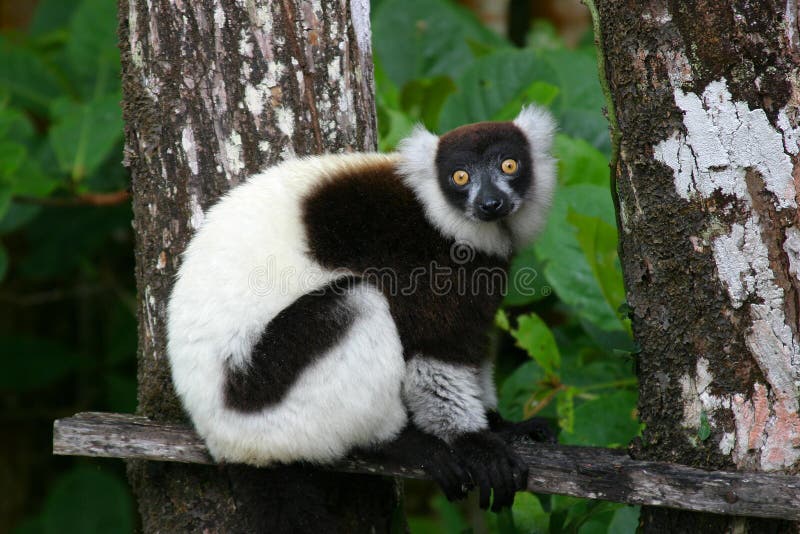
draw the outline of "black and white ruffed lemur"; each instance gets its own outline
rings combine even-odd
[[[509,445],[512,435],[540,432],[538,423],[507,423],[495,412],[497,399],[488,352],[488,334],[505,288],[480,272],[507,274],[511,251],[526,244],[543,227],[554,187],[556,164],[550,153],[555,124],[547,111],[530,105],[510,122],[483,122],[464,126],[438,137],[418,126],[394,154],[361,153],[312,157],[286,161],[244,181],[211,208],[185,251],[168,307],[168,352],[175,389],[215,460],[261,466],[297,462],[331,463],[356,450],[371,450],[392,459],[421,467],[437,481],[449,499],[461,498],[471,486],[479,488],[481,506],[487,508],[493,491],[493,511],[512,504],[515,492],[527,486],[527,467]]]

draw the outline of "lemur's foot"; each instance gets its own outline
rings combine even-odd
[[[527,488],[528,468],[524,462],[506,442],[497,435],[490,432],[475,432],[460,436],[454,440],[453,445],[456,453],[466,465],[473,482],[479,491],[479,504],[482,509],[488,509],[490,504],[490,494],[494,493],[491,509],[495,513],[505,507],[509,507],[513,504],[515,492]]]

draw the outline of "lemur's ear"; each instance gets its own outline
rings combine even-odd
[[[426,179],[431,179],[436,176],[435,161],[438,148],[439,137],[431,133],[422,124],[417,124],[409,136],[403,139],[398,146],[398,151],[401,156],[400,168],[402,173],[413,180]]]
[[[544,227],[549,207],[552,201],[556,180],[556,162],[550,153],[557,124],[548,110],[537,106],[526,106],[514,120],[513,124],[518,127],[529,142],[533,167],[533,181],[532,186],[526,195],[527,201],[521,210],[510,216],[508,224],[512,231],[514,246],[518,250],[528,244]]]
[[[545,108],[534,105],[529,105],[524,107],[513,121],[526,137],[531,146],[531,150],[535,153],[549,153],[552,146],[552,142],[556,129],[556,124],[550,112]]]

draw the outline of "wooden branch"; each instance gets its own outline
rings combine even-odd
[[[733,515],[800,520],[800,477],[778,474],[742,472],[706,471],[680,465],[632,460],[623,450],[525,443],[515,447],[530,467],[528,490],[538,493],[553,493],[639,505],[646,505]],[[157,423],[135,415],[88,412],[54,422],[53,453],[59,455],[70,455],[138,459],[205,464],[214,463],[203,442],[189,426]],[[368,458],[354,457],[330,468],[340,471],[417,478],[428,478],[421,469],[384,463]]]

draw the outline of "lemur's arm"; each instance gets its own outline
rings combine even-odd
[[[414,424],[424,432],[437,437],[447,443],[466,468],[480,494],[479,504],[484,509],[489,508],[491,491],[495,494],[491,509],[497,511],[512,504],[515,492],[527,486],[528,468],[503,438],[491,431],[484,407],[479,369],[470,366],[450,363],[418,355],[408,362],[403,394]]]

